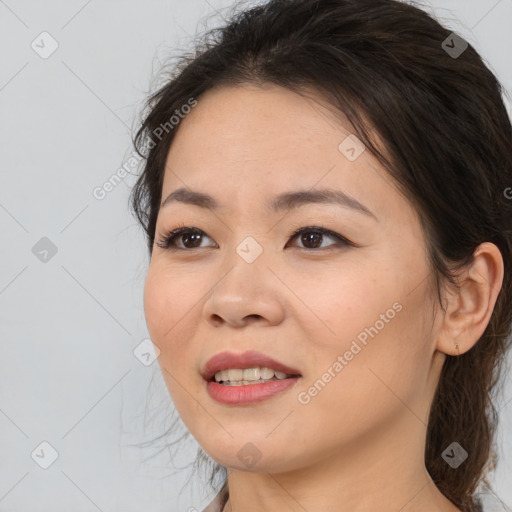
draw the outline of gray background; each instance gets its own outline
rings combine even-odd
[[[156,363],[147,366],[132,352],[148,337],[142,309],[142,291],[148,262],[143,234],[128,211],[127,198],[134,177],[128,176],[100,200],[92,194],[131,157],[130,133],[154,72],[171,52],[186,48],[192,36],[221,22],[232,2],[225,0],[68,1],[0,0],[0,163],[0,317],[2,353],[0,359],[0,511],[187,511],[192,506],[199,510],[212,499],[196,480],[179,496],[188,472],[169,469],[169,451],[128,446],[161,434],[170,402]],[[448,0],[424,4],[445,23],[475,45],[511,93],[512,0]],[[501,456],[494,489],[512,507],[512,488],[505,483],[512,480],[512,400],[512,387],[509,379],[502,403],[499,441]],[[177,466],[193,462],[197,446],[192,439],[182,450]],[[46,30],[59,46],[47,59],[40,55],[51,50],[52,39],[39,35]],[[40,466],[51,462],[52,449],[39,444],[46,440],[59,456],[46,470]]]

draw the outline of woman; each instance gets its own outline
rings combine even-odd
[[[210,32],[195,54],[184,57],[173,76],[148,101],[149,110],[134,143],[147,160],[132,195],[133,208],[146,233],[151,258],[144,293],[146,321],[170,395],[185,426],[228,479],[206,512],[249,512],[262,510],[447,512],[483,510],[476,490],[495,460],[493,442],[497,419],[491,396],[509,345],[512,310],[511,252],[512,248],[512,129],[501,95],[501,86],[473,48],[418,8],[393,0],[274,0],[236,15],[225,28]]]

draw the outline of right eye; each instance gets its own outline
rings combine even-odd
[[[197,228],[192,228],[184,226],[164,234],[158,241],[157,245],[163,249],[170,250],[184,250],[198,248],[202,248],[198,245],[198,241],[200,242],[200,238],[207,235],[201,230]],[[180,240],[185,247],[180,247],[176,245],[176,240]]]

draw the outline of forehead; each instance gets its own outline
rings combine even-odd
[[[331,142],[336,143],[340,136],[347,136],[352,132],[347,119],[342,123],[335,115],[333,109],[321,104],[322,97],[310,90],[307,97],[273,84],[252,85],[227,86],[219,87],[209,90],[201,96],[196,107],[182,120],[172,146],[178,146],[182,143],[195,145],[197,150],[208,151],[217,154],[216,147],[222,147],[222,155],[226,160],[238,156],[278,157],[295,155],[305,158],[312,145],[321,146],[325,150]],[[309,148],[302,146],[307,140]],[[344,119],[343,114],[335,114]]]
[[[408,207],[407,202],[399,193],[390,176],[364,146],[355,147],[363,152],[355,159],[346,157],[346,146],[356,142],[349,123],[336,115],[319,95],[306,97],[278,86],[267,84],[263,87],[249,85],[211,89],[199,98],[197,106],[181,121],[167,157],[162,194],[163,198],[176,189],[184,187],[209,193],[223,203],[246,203],[254,198],[261,206],[271,195],[298,189],[329,188],[340,190],[358,199],[375,212],[383,212],[388,215],[401,206]]]

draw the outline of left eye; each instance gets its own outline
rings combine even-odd
[[[311,249],[317,249],[322,240],[326,237],[336,240],[336,242],[327,247],[329,248],[333,246],[341,246],[354,245],[348,240],[339,234],[321,227],[313,227],[307,227],[301,228],[293,233],[291,236],[291,240],[292,240],[300,236],[300,241],[305,244],[312,244],[314,247],[300,247],[298,248]]]
[[[201,240],[207,234],[198,228],[182,227],[165,234],[156,244],[163,249],[174,250],[184,250],[196,248],[200,248]],[[300,236],[300,241],[304,244],[313,246],[311,247],[298,247],[302,249],[318,249],[325,236],[336,240],[336,242],[327,247],[338,246],[354,246],[354,244],[344,237],[334,232],[321,227],[312,226],[300,228],[291,235],[290,241]],[[182,241],[183,247],[176,246],[176,240]]]

